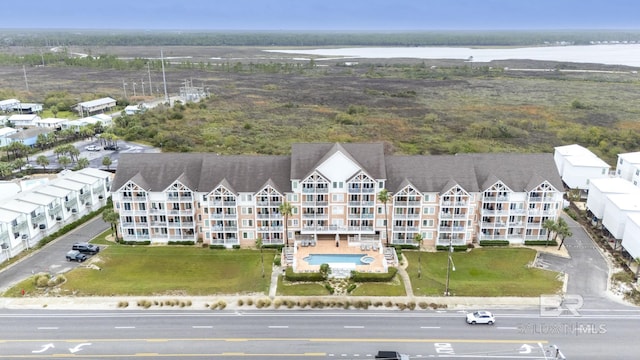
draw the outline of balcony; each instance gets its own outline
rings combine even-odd
[[[328,187],[324,187],[326,188],[303,188],[302,191],[304,193],[327,193],[329,192]]]
[[[191,194],[187,194],[175,195],[168,194],[166,198],[169,201],[187,202],[191,202],[193,201],[193,197]]]
[[[224,200],[226,201],[218,200],[211,200],[209,201],[208,202],[208,206],[213,207],[233,207],[237,206],[237,204],[236,200]]]
[[[193,215],[194,213],[194,209],[177,209],[179,210],[172,209],[167,212],[167,214],[174,215]]]
[[[171,228],[194,228],[194,222],[174,222],[170,221],[166,224]]]
[[[442,204],[442,206],[449,207],[464,207],[469,205],[469,202],[467,201],[443,201]]]
[[[438,229],[439,232],[464,232],[466,231],[465,227],[461,226],[439,226]]]
[[[464,214],[459,214],[445,213],[441,212],[440,214],[440,218],[443,219],[466,219],[468,215]]]
[[[374,193],[374,188],[353,187],[349,187],[348,189],[348,193],[356,194],[361,193]]]

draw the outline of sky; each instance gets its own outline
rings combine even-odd
[[[224,0],[31,0],[26,3],[15,1],[4,2],[0,10],[4,15],[0,21],[0,28],[27,29],[125,29],[148,30],[332,30],[368,31],[445,30],[468,30],[591,29],[640,29],[640,1],[636,0]]]

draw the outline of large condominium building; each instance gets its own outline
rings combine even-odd
[[[390,244],[414,244],[417,233],[423,237],[425,245],[462,245],[483,240],[508,240],[512,243],[522,243],[526,240],[546,239],[546,232],[542,225],[546,219],[556,219],[562,207],[563,186],[551,154],[472,154],[425,156],[403,156],[385,155],[383,144],[352,144],[306,143],[292,145],[291,156],[222,156],[206,153],[121,154],[112,188],[115,209],[120,215],[119,227],[125,240],[164,243],[171,241],[196,241],[227,246],[253,246],[258,237],[265,244],[280,244],[301,239],[328,240],[352,238],[367,238]],[[293,207],[286,228],[279,206],[286,201]],[[385,188],[390,196],[386,203],[381,202],[379,194]]]

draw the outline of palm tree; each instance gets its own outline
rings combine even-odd
[[[419,254],[418,261],[419,259],[418,274],[418,278],[421,278],[421,257],[423,240],[424,240],[421,234],[420,233],[416,233],[415,237],[414,235],[414,240],[418,245],[418,250]]]
[[[547,230],[547,235],[546,242],[545,246],[549,246],[548,245],[550,238],[551,233],[556,231],[557,227],[557,223],[552,219],[548,219],[543,222],[542,227]]]
[[[293,209],[292,205],[288,202],[286,200],[281,204],[279,206],[279,211],[280,213],[283,217],[284,225],[284,229],[285,243],[288,248],[288,218],[291,214],[292,216]]]
[[[112,235],[113,235],[115,230],[115,238],[117,243],[119,237],[118,234],[118,230],[119,214],[113,209],[112,205],[111,200],[109,200],[106,206],[107,206],[105,210],[103,211],[102,216],[103,220],[106,222],[110,223]]]
[[[561,240],[560,244],[559,245],[558,249],[559,251],[564,243],[564,242],[567,237],[571,237],[573,234],[568,225],[564,219],[560,218],[559,220],[558,218],[558,229],[556,230],[556,234],[560,236]]]
[[[63,166],[64,169],[68,168],[66,167],[73,161],[67,156],[60,156],[58,160],[59,164]]]
[[[90,163],[88,159],[84,157],[83,158],[79,158],[76,165],[76,169],[78,170],[83,169],[89,167]]]
[[[387,208],[387,204],[390,199],[390,198],[389,194],[387,190],[383,188],[378,194],[378,201],[380,201],[384,206],[385,229],[386,242],[387,246],[389,246],[389,242],[388,223]]]
[[[258,237],[255,243],[257,248],[259,248],[261,257],[262,271],[262,276],[264,279],[265,275],[264,260],[263,249],[263,245],[262,238],[260,237]]]
[[[108,156],[104,156],[102,160],[102,165],[105,166],[106,166],[107,170],[109,170],[111,165],[112,165],[112,161],[110,157]]]

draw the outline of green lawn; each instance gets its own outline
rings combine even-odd
[[[391,283],[360,283],[356,288],[351,294],[354,296],[407,296],[404,287],[397,274],[394,279]]]
[[[65,274],[68,281],[61,286],[64,293],[71,293],[81,296],[144,295],[169,295],[176,294],[193,295],[267,293],[271,275],[274,251],[264,250],[265,277],[263,279],[260,252],[253,250],[211,250],[202,248],[167,246],[158,247],[146,246],[130,246],[110,245],[96,256],[100,259],[95,263],[102,269],[78,268]]]
[[[536,251],[529,249],[497,248],[489,249],[475,249],[469,252],[451,254],[455,270],[450,272],[450,281],[449,288],[452,295],[459,296],[536,296],[558,292],[562,286],[562,282],[558,280],[558,273],[541,269],[527,267],[535,259]],[[426,296],[443,295],[445,289],[447,266],[447,252],[421,253],[422,277],[418,279],[418,251],[404,251],[403,255],[408,259],[409,263],[407,270],[411,278],[414,294],[418,296]]]
[[[278,276],[277,295],[280,296],[323,296],[330,295],[328,290],[326,288],[322,283],[315,283],[291,282],[283,280],[283,276]]]

